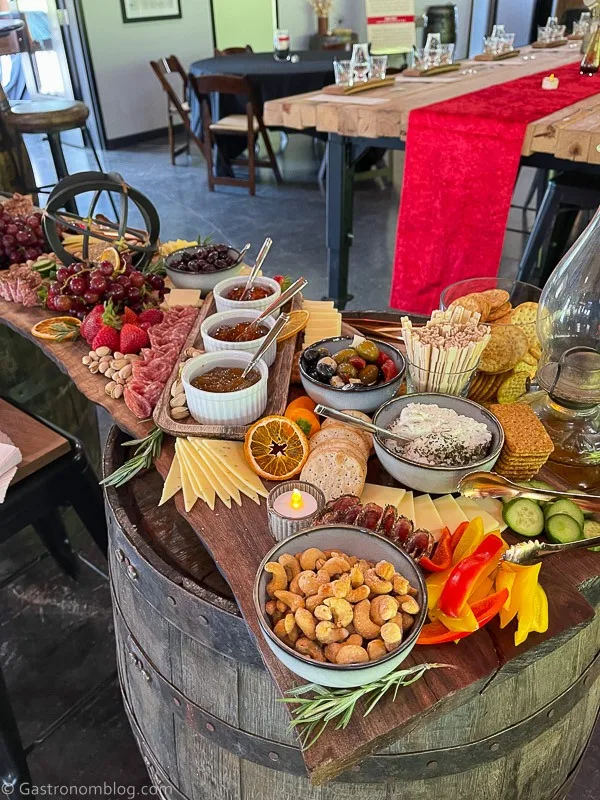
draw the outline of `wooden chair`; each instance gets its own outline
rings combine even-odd
[[[204,149],[201,140],[197,137],[192,128],[190,118],[190,108],[188,98],[189,79],[178,58],[174,54],[156,61],[149,62],[167,96],[167,122],[169,146],[172,164],[175,165],[175,158],[182,153],[190,154],[190,141],[194,141],[204,156]],[[174,116],[179,116],[184,126],[185,138],[185,144],[175,148]],[[177,91],[175,86],[167,78],[171,75],[177,75],[181,80],[181,94]]]
[[[278,183],[282,184],[282,178],[273,149],[252,84],[247,77],[228,75],[208,75],[206,76],[190,76],[190,83],[201,105],[205,155],[208,167],[209,190],[214,191],[215,185],[235,185],[249,188],[250,195],[255,195],[256,166],[272,168]],[[216,137],[223,135],[233,135],[240,136],[245,134],[247,138],[248,159],[235,159],[230,163],[247,165],[249,170],[249,179],[220,176],[215,175],[213,161],[213,147],[217,146]],[[232,114],[213,122],[210,105],[210,97],[213,93],[246,97],[246,114]],[[255,146],[259,133],[263,139],[269,157],[268,161],[256,160]]]
[[[23,410],[14,401],[8,402],[0,398],[0,427],[21,451],[23,457],[15,477],[9,486],[4,503],[0,505],[0,544],[27,526],[31,524],[53,558],[68,575],[76,579],[79,569],[79,561],[73,552],[59,512],[60,506],[71,505],[104,555],[107,551],[107,534],[102,491],[88,459],[81,441],[39,417]]]
[[[233,55],[238,54],[251,54],[254,52],[252,47],[249,45],[242,47],[235,47],[225,48],[222,50],[217,49],[219,48],[214,48],[214,57]]]

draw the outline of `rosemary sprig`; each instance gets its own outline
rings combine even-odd
[[[133,457],[127,461],[111,474],[101,481],[101,485],[120,487],[130,480],[142,470],[150,468],[152,465],[153,458],[159,456],[162,448],[163,432],[160,428],[156,427],[144,438],[133,440],[123,443],[123,447],[136,447],[135,452]]]
[[[76,340],[80,335],[79,324],[57,322],[50,325],[50,329],[55,336],[57,342],[70,341]]]
[[[319,738],[330,721],[338,720],[334,730],[345,729],[349,723],[359,701],[364,698],[366,705],[363,717],[367,716],[388,691],[394,689],[393,700],[395,700],[400,687],[408,686],[420,679],[428,670],[445,667],[455,668],[448,664],[431,663],[418,665],[405,669],[397,670],[375,682],[360,687],[349,689],[329,689],[316,684],[306,684],[288,692],[289,697],[281,698],[281,702],[295,705],[294,718],[290,724],[290,729],[302,726],[299,736],[303,749],[307,751]],[[308,694],[315,695],[310,697],[304,697]]]

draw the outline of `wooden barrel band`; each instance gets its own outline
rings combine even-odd
[[[532,715],[497,733],[474,742],[448,748],[391,755],[372,755],[359,766],[341,776],[336,781],[344,783],[372,783],[387,780],[421,780],[461,773],[507,756],[516,749],[534,740],[559,722],[590,690],[600,675],[600,651],[571,686]],[[216,745],[242,758],[269,768],[299,776],[307,776],[300,749],[262,738],[239,729],[212,715],[194,703],[163,677],[148,658],[127,626],[119,606],[115,602],[115,617],[118,646],[121,650],[120,671],[123,656],[134,664],[136,670],[120,677],[123,686],[137,673],[160,695],[162,703],[190,727]]]

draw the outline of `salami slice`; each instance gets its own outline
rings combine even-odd
[[[149,401],[143,396],[130,387],[132,385],[126,385],[124,392],[124,400],[129,410],[139,419],[145,419],[151,417],[153,408]]]

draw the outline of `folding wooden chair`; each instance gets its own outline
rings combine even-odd
[[[169,146],[172,164],[175,165],[175,158],[183,152],[190,154],[190,143],[192,139],[204,156],[205,154],[203,144],[193,131],[190,119],[190,106],[187,98],[189,83],[188,76],[176,55],[162,58],[158,61],[150,61],[150,64],[167,96],[167,122]],[[183,124],[185,133],[185,141],[183,145],[175,147],[174,116],[179,116]],[[175,86],[167,78],[171,75],[177,75],[181,80],[181,94],[177,91]]]
[[[198,98],[201,105],[205,154],[208,166],[209,191],[214,191],[215,185],[235,185],[249,188],[250,195],[255,195],[256,166],[272,168],[278,183],[282,184],[282,178],[273,149],[252,84],[247,77],[228,75],[208,75],[206,76],[190,76],[190,83]],[[216,137],[223,135],[247,136],[248,159],[235,159],[230,163],[247,165],[249,169],[248,180],[239,178],[215,176],[213,165],[213,147],[217,144]],[[232,114],[213,122],[210,105],[210,97],[213,93],[246,97],[246,114]],[[255,146],[259,133],[262,137],[269,157],[268,161],[260,161],[256,159]]]
[[[242,47],[235,47],[225,48],[221,50],[214,48],[214,55],[215,57],[246,53],[251,54],[254,52],[252,47],[249,45]]]

